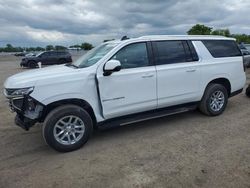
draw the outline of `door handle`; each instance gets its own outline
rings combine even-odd
[[[149,78],[155,76],[153,75],[143,75],[142,78]]]
[[[186,72],[195,72],[197,70],[195,69],[188,69],[190,70],[186,70]]]

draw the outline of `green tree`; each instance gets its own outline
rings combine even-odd
[[[45,48],[41,47],[39,47],[39,46],[35,48],[35,51],[45,51]]]
[[[68,49],[66,47],[58,45],[56,45],[55,48],[55,50],[62,51]]]
[[[195,25],[189,30],[187,32],[188,35],[210,35],[212,31],[212,27],[204,26],[206,25],[197,24]]]
[[[86,43],[82,43],[81,48],[82,49],[87,50],[91,50],[93,47],[93,45],[89,43],[85,42]]]
[[[10,44],[6,44],[5,51],[6,52],[15,52],[15,51],[14,47]]]
[[[54,50],[54,46],[52,45],[47,45],[46,47],[46,51],[49,51]]]
[[[212,31],[211,34],[214,35],[219,35],[229,37],[231,36],[229,29],[219,29]]]
[[[249,43],[250,45],[250,35],[242,34],[233,34],[230,36],[234,38],[238,41],[237,42],[241,43],[241,42],[245,43]]]
[[[72,45],[68,47],[72,48],[81,48],[81,45],[75,44],[77,45]]]

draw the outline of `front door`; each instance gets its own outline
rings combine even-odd
[[[156,82],[156,73],[155,66],[151,65],[148,56],[147,44],[143,42],[138,43],[130,44],[124,47],[115,54],[111,59],[115,59],[120,61],[122,68],[119,72],[115,72],[108,76],[103,76],[103,72],[98,74],[97,76],[102,107],[104,117],[107,119],[145,111],[149,110],[156,109],[157,105]]]

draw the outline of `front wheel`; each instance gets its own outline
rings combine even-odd
[[[223,85],[219,84],[211,84],[207,86],[207,87],[204,94],[199,106],[200,111],[205,114],[210,116],[214,116],[222,114],[226,107],[228,100],[228,93],[226,89]]]
[[[28,63],[28,67],[31,68],[36,68],[37,67],[37,63],[34,61],[29,61]]]
[[[43,136],[47,144],[56,150],[60,152],[67,152],[79,149],[81,147],[87,142],[93,130],[93,125],[92,120],[89,114],[85,110],[78,106],[72,105],[65,105],[57,108],[50,112],[46,118],[44,122],[43,129]]]

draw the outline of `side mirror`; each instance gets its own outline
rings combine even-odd
[[[117,72],[121,70],[121,65],[120,61],[116,60],[108,60],[110,61],[106,62],[103,69],[104,71],[103,75],[105,76],[109,76],[110,75],[114,72]]]

